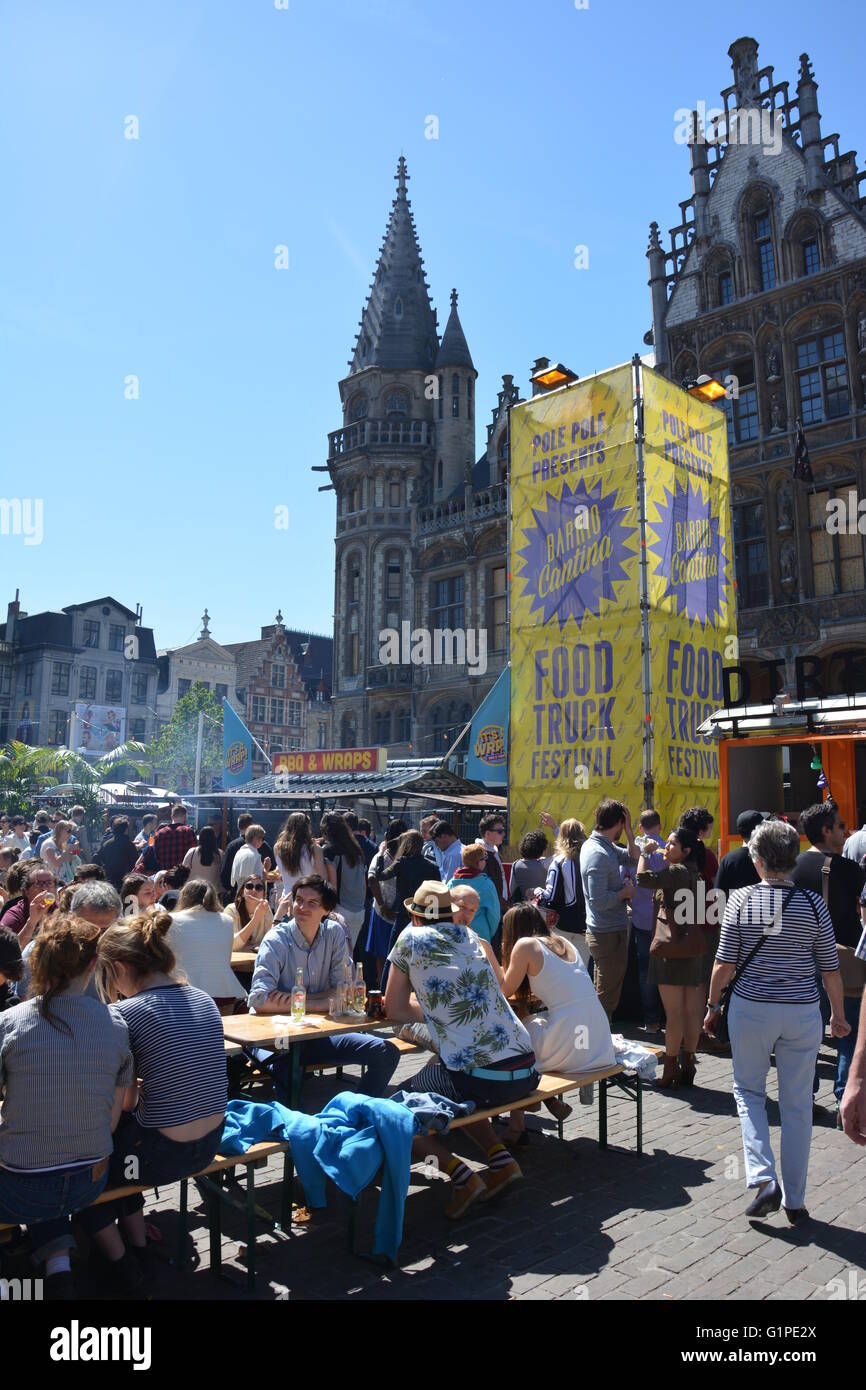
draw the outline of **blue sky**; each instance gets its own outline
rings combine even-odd
[[[824,134],[839,131],[844,149],[863,148],[862,45],[840,37],[863,32],[862,1],[741,0],[677,11],[627,0],[497,0],[290,0],[286,11],[269,0],[148,0],[147,5],[9,0],[0,19],[4,188],[0,281],[3,495],[43,499],[43,543],[0,534],[4,605],[17,586],[30,613],[111,593],[132,608],[139,602],[161,648],[191,640],[206,603],[217,641],[249,640],[280,606],[289,625],[312,631],[332,631],[334,501],[309,466],[326,462],[327,432],[341,425],[337,382],[345,371],[390,208],[397,156],[407,156],[411,198],[432,294],[444,327],[451,285],[459,288],[461,318],[478,372],[478,452],[503,371],[512,373],[524,392],[532,359],[543,353],[587,374],[631,357],[651,322],[645,253],[650,219],[667,231],[690,190],[687,150],[674,141],[676,109],[716,100],[731,78],[727,47],[745,33],[759,40],[759,61],[796,86],[799,53],[808,51],[815,67]],[[573,268],[578,243],[589,248],[589,269]],[[289,247],[289,269],[273,268],[277,245]],[[125,400],[125,378],[139,377],[139,400]],[[278,506],[289,507],[288,530],[273,526]],[[139,119],[139,139],[123,137],[130,115]],[[430,115],[438,117],[439,139],[424,138]]]

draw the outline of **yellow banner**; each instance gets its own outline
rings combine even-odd
[[[642,790],[642,736],[641,645],[638,562],[639,546],[631,367],[625,366],[525,402],[511,411],[510,480],[512,511],[510,566],[511,697],[509,746],[510,841],[515,844],[527,830],[540,828],[540,811],[549,811],[557,821],[575,816],[591,831],[593,810],[604,795],[621,797],[637,812]]]
[[[691,805],[707,805],[716,819],[711,843],[719,829],[719,766],[716,740],[697,734],[698,725],[714,710],[723,706],[722,667],[736,660],[736,622],[726,422],[725,411],[694,398],[650,369],[643,372],[651,681],[651,704],[655,801],[666,832],[675,827],[680,811]]]

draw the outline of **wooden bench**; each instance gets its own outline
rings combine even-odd
[[[180,1180],[179,1226],[173,1263],[180,1268],[185,1264],[188,1232],[188,1183],[194,1181],[204,1200],[208,1216],[209,1242],[209,1268],[212,1274],[221,1274],[222,1204],[247,1214],[247,1289],[252,1292],[255,1288],[256,1217],[263,1220],[273,1229],[291,1234],[292,1204],[292,1177],[290,1145],[281,1141],[267,1141],[253,1145],[240,1155],[219,1155],[200,1173]],[[255,1169],[265,1165],[270,1158],[280,1154],[284,1156],[279,1220],[275,1221],[255,1201]],[[131,1184],[103,1191],[92,1205],[99,1205],[133,1195],[156,1190],[153,1186]],[[222,1183],[222,1176],[232,1174],[239,1167],[246,1168],[246,1188],[244,1197],[240,1198]],[[16,1229],[15,1224],[0,1224],[0,1234]]]
[[[630,1073],[624,1065],[615,1066],[583,1074],[547,1073],[541,1075],[537,1090],[523,1099],[495,1107],[474,1111],[471,1115],[452,1120],[449,1131],[472,1124],[480,1120],[490,1119],[517,1109],[526,1109],[581,1088],[599,1083],[599,1146],[607,1149],[607,1109],[608,1089],[611,1084],[634,1100],[636,1108],[637,1153],[642,1156],[643,1125],[642,1082],[638,1073]],[[658,1058],[663,1055],[664,1048],[654,1045],[643,1045]],[[564,1139],[562,1119],[557,1124],[559,1139]]]

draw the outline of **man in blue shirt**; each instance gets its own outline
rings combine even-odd
[[[438,821],[431,828],[431,841],[434,846],[435,859],[439,870],[440,881],[447,883],[462,866],[462,844],[449,825],[443,821]]]
[[[327,915],[336,907],[336,891],[317,874],[301,877],[294,886],[293,917],[278,924],[265,936],[258,952],[249,995],[250,1010],[257,1014],[291,1013],[291,994],[300,968],[306,992],[306,1012],[328,1014],[332,993],[342,985],[345,964],[350,963],[347,938],[342,926]],[[356,1062],[367,1069],[358,1089],[371,1096],[383,1095],[401,1055],[392,1043],[371,1034],[350,1032],[299,1044],[301,1067],[336,1065],[341,1066]],[[289,1096],[291,1061],[290,1049],[274,1056],[273,1071],[278,1099],[285,1104]]]

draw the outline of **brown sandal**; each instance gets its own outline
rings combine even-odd
[[[665,1054],[662,1076],[654,1082],[657,1089],[677,1089],[679,1082],[679,1061],[676,1055],[672,1056]]]

